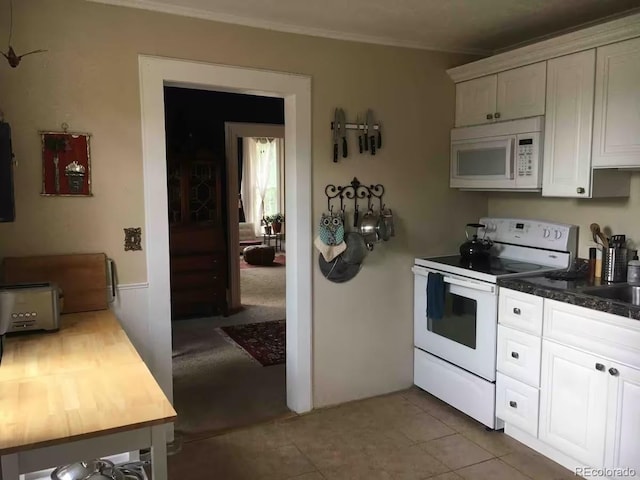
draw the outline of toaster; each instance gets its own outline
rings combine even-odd
[[[55,330],[59,329],[60,312],[59,289],[55,283],[31,283],[27,284],[0,285],[0,335],[8,333],[37,330]]]

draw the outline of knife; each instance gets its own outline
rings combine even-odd
[[[368,127],[366,118],[365,114],[365,119],[363,125],[363,146],[365,151],[369,151],[368,140]]]
[[[333,133],[333,162],[337,164],[338,158],[338,153],[339,131],[339,110],[337,107],[334,112]]]
[[[345,158],[348,156],[348,150],[346,136],[346,121],[344,109],[340,108],[339,111],[339,118],[340,126],[339,133],[342,138],[342,157]]]
[[[375,155],[376,151],[376,142],[374,126],[374,119],[372,110],[368,109],[366,118],[367,126],[367,135],[369,136],[371,155]]]
[[[363,143],[362,136],[360,130],[359,116],[357,116],[356,121],[357,128],[358,132],[358,139],[359,153],[362,154],[363,152]]]

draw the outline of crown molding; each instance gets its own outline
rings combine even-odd
[[[486,58],[467,64],[446,70],[450,77],[456,83],[488,75],[569,54],[633,38],[640,37],[640,12],[608,22],[586,28]]]
[[[289,33],[364,43],[406,48],[437,51],[448,53],[467,54],[483,56],[489,55],[493,52],[487,50],[471,48],[451,48],[443,46],[427,44],[420,42],[336,31],[311,27],[306,27],[268,21],[256,18],[252,18],[213,12],[205,10],[166,4],[151,0],[86,0],[93,3],[97,3],[148,10],[163,13],[245,26]]]

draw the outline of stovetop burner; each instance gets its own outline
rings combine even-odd
[[[506,275],[516,273],[534,272],[539,270],[549,268],[541,265],[529,263],[516,260],[506,259],[495,257],[489,257],[488,260],[463,260],[460,255],[447,256],[426,258],[424,259],[437,263],[461,268],[496,276]]]

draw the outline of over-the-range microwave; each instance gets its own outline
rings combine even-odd
[[[529,118],[476,126],[451,129],[451,154],[450,187],[468,190],[539,191],[542,185],[542,173],[541,158],[543,150],[543,116]]]

